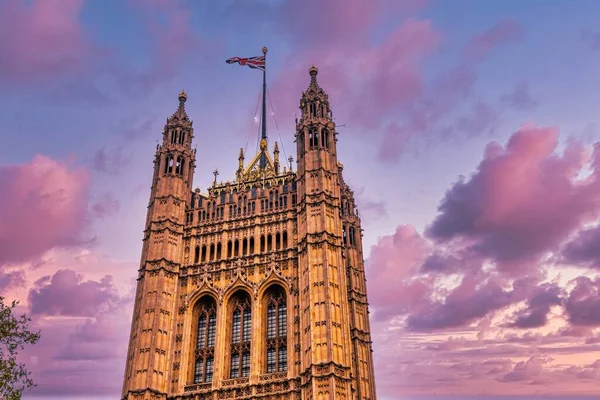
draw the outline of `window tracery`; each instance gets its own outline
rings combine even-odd
[[[251,323],[251,303],[248,294],[239,291],[232,300],[231,328],[230,345],[230,352],[231,356],[229,378],[247,377],[250,373],[250,348],[251,334],[252,330]]]
[[[266,297],[267,310],[266,317],[266,373],[278,372],[287,370],[287,305],[285,292],[279,287],[274,287],[267,292]]]
[[[197,325],[196,330],[194,375],[193,380],[194,383],[212,382],[214,373],[214,351],[216,335],[216,303],[212,298],[206,297],[199,302],[197,317]]]

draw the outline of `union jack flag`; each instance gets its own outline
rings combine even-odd
[[[248,66],[251,68],[258,69],[265,72],[265,56],[259,56],[257,57],[242,58],[240,57],[233,57],[226,60],[226,64],[231,64],[238,63],[242,66]]]

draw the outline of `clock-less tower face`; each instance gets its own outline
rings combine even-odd
[[[148,210],[123,389],[123,399],[376,399],[360,223],[352,191],[344,181],[337,151],[337,136],[328,97],[318,83],[316,67],[310,67],[310,84],[300,100],[301,117],[296,121],[297,170],[293,169],[292,161],[280,163],[278,144],[274,143],[272,154],[267,139],[261,140],[259,152],[248,163],[240,150],[237,172],[231,181],[217,182],[216,170],[214,184],[204,192],[192,188],[197,152],[191,146],[195,134],[185,109],[186,93],[180,93],[178,110],[167,120],[163,133],[163,142],[156,149],[151,195]],[[200,171],[211,173],[199,160]]]

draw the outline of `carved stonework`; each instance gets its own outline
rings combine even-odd
[[[248,158],[241,150],[234,181],[221,182],[216,169],[211,187],[205,192],[192,188],[196,151],[192,148],[194,129],[185,109],[187,93],[180,93],[178,107],[164,125],[162,142],[156,150],[152,183],[129,347],[127,355],[123,400],[304,399],[376,399],[362,247],[362,230],[352,191],[344,181],[343,167],[337,160],[337,136],[328,97],[317,81],[317,68],[311,67],[309,84],[300,101],[300,116],[296,123],[296,161],[280,158],[278,145],[262,139],[257,154]],[[198,160],[202,172],[208,167]]]

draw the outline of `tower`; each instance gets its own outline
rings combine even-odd
[[[183,106],[187,98],[184,92],[180,93],[178,110],[168,119],[163,132],[163,143],[157,148],[123,389],[123,399],[189,400],[206,399],[376,399],[360,223],[352,192],[342,177],[343,168],[337,157],[337,136],[328,97],[317,81],[317,67],[310,67],[310,83],[300,100],[301,117],[296,121],[297,172],[281,165],[279,145],[275,141],[271,155],[264,123],[259,150],[246,166],[244,151],[240,150],[237,167],[232,169],[233,181],[215,182],[205,193],[191,188],[196,154],[191,148],[193,128]]]

